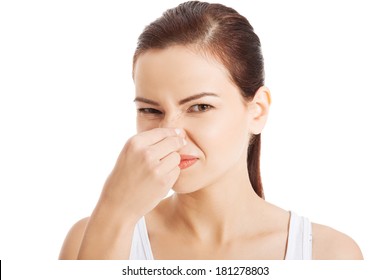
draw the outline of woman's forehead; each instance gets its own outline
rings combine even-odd
[[[226,68],[215,59],[210,56],[205,56],[203,53],[194,51],[193,49],[181,46],[173,46],[160,50],[150,50],[139,56],[135,64],[134,77],[137,92],[147,92],[159,90],[177,90],[181,92],[218,92],[231,91],[232,88],[238,89],[232,81]]]

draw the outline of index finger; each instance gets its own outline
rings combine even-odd
[[[183,136],[184,134],[182,129],[176,128],[156,128],[154,129],[139,133],[137,137],[138,137],[139,142],[140,140],[145,145],[149,146],[157,143],[168,137],[177,136]]]

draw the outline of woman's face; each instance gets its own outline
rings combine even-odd
[[[138,58],[135,66],[134,77],[136,94],[137,120],[137,131],[141,132],[160,127],[181,128],[185,131],[187,144],[178,152],[182,155],[189,155],[198,158],[195,164],[182,170],[178,179],[173,188],[177,193],[189,193],[216,182],[231,171],[241,169],[245,163],[250,131],[249,127],[250,115],[247,104],[243,99],[238,88],[231,80],[225,67],[210,56],[206,56],[182,46],[175,46],[160,50],[149,50]]]

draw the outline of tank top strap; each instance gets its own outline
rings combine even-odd
[[[135,260],[153,260],[153,256],[146,226],[145,218],[143,216],[137,223],[134,230],[131,249],[130,255],[130,259]]]
[[[288,260],[312,260],[312,228],[311,223],[308,218],[300,216],[290,210],[290,215],[289,232],[288,237],[286,254],[285,259]]]

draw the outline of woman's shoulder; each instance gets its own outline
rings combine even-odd
[[[323,225],[315,223],[312,223],[312,231],[313,241],[312,245],[313,259],[326,260],[358,260],[363,259],[362,253],[359,247],[355,241],[351,237],[328,226]]]
[[[77,259],[79,250],[89,218],[90,217],[87,217],[80,220],[73,225],[69,231],[62,246],[61,251],[59,257],[59,259],[64,259],[72,260]]]

